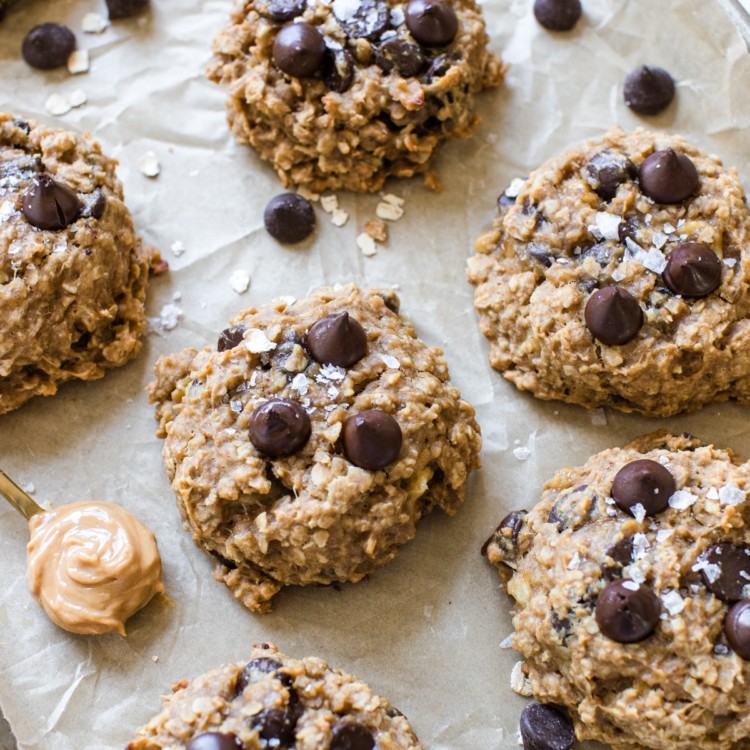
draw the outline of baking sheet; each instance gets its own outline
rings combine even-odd
[[[102,750],[121,748],[157,710],[170,685],[227,661],[243,660],[254,641],[271,640],[292,656],[317,655],[365,680],[408,715],[425,745],[436,750],[515,749],[518,717],[525,701],[511,692],[508,675],[518,656],[499,645],[510,632],[510,600],[500,592],[497,575],[479,554],[480,546],[507,510],[533,505],[541,485],[555,470],[659,427],[686,430],[750,456],[748,409],[722,403],[689,416],[660,420],[541,402],[518,392],[487,365],[487,346],[479,334],[463,269],[474,239],[493,219],[496,196],[507,184],[573,142],[599,134],[613,123],[678,131],[748,175],[745,132],[750,124],[750,59],[744,42],[718,0],[588,1],[584,19],[571,34],[549,34],[535,24],[529,0],[487,0],[484,5],[493,47],[511,66],[505,87],[481,97],[482,124],[473,140],[447,145],[437,163],[445,190],[433,195],[418,180],[391,182],[387,189],[405,198],[406,216],[390,227],[390,242],[369,259],[356,248],[355,237],[374,214],[378,196],[338,195],[350,221],[339,229],[318,209],[319,228],[312,240],[294,249],[277,245],[262,228],[262,212],[268,197],[282,190],[272,170],[249,149],[235,145],[225,126],[222,91],[202,78],[211,38],[229,16],[229,0],[153,0],[153,11],[144,18],[118,22],[98,36],[80,32],[83,14],[106,11],[98,0],[25,1],[9,12],[0,28],[0,109],[55,124],[91,131],[121,163],[119,171],[138,229],[170,261],[171,273],[152,283],[148,313],[155,317],[171,302],[184,312],[176,329],[150,335],[139,360],[95,383],[66,385],[54,399],[39,399],[0,419],[0,466],[24,485],[34,485],[36,498],[54,503],[93,498],[121,503],[154,529],[158,537],[172,606],[155,601],[128,623],[128,637],[74,637],[55,628],[32,600],[24,584],[26,522],[4,503],[0,509],[0,703],[23,749]],[[252,615],[211,579],[211,562],[184,533],[161,462],[161,446],[143,389],[158,355],[212,340],[237,310],[281,294],[303,295],[318,284],[352,281],[365,285],[398,285],[403,309],[425,341],[444,347],[454,381],[476,408],[484,436],[483,469],[472,477],[467,504],[453,520],[437,514],[422,521],[417,538],[390,564],[361,584],[283,591],[269,615]],[[17,54],[25,31],[40,21],[66,21],[91,55],[91,70],[85,75],[31,71]],[[662,65],[678,78],[678,100],[665,114],[645,121],[623,105],[619,88],[626,73],[641,63]],[[83,89],[89,102],[61,118],[45,114],[48,94]],[[138,171],[137,158],[150,149],[158,155],[163,172],[152,181]],[[231,273],[239,268],[250,274],[250,290],[239,296],[228,284]],[[177,241],[186,248],[178,257],[169,248]]]

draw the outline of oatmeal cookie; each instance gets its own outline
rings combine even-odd
[[[149,265],[158,257],[154,251],[145,249],[134,231],[132,219],[123,202],[122,186],[115,176],[116,162],[103,155],[98,144],[87,136],[50,128],[0,113],[0,413],[10,411],[36,395],[53,395],[62,382],[74,379],[90,380],[102,377],[106,369],[121,366],[138,354],[146,323],[144,305]]]
[[[217,750],[277,748],[348,750],[419,750],[422,746],[405,716],[361,681],[329,666],[320,658],[293,659],[279,652],[274,645],[261,644],[254,647],[249,661],[220,667],[189,682],[185,680],[173,686],[173,695],[166,697],[162,711],[137,733],[137,738],[127,746],[127,750]]]
[[[272,162],[284,185],[303,185],[314,191],[343,188],[359,191],[378,191],[388,176],[408,177],[428,170],[435,150],[444,139],[469,136],[479,120],[474,111],[474,97],[482,88],[500,85],[505,68],[487,48],[488,39],[480,8],[473,0],[308,0],[237,0],[229,25],[214,38],[214,56],[207,69],[208,78],[227,87],[229,126],[239,141],[254,146],[262,158]]]
[[[689,435],[673,436],[662,432],[643,437],[627,446],[601,451],[580,467],[562,469],[543,489],[540,502],[529,512],[516,511],[505,517],[483,550],[498,568],[515,603],[513,646],[524,657],[520,690],[545,703],[568,708],[579,739],[598,739],[619,750],[743,750],[750,736],[750,706],[747,701],[750,666],[750,468],[728,450],[705,444]]]
[[[468,474],[478,466],[480,436],[473,409],[451,384],[442,352],[419,341],[411,325],[398,314],[398,298],[392,293],[346,287],[320,289],[304,300],[285,298],[242,312],[219,337],[218,345],[160,358],[149,394],[156,403],[166,467],[185,524],[195,542],[218,560],[215,577],[228,585],[237,599],[254,612],[269,610],[271,598],[285,585],[329,584],[338,581],[357,581],[395,556],[399,546],[414,537],[417,521],[435,505],[452,515],[463,501]]]
[[[468,261],[468,278],[476,287],[474,299],[482,331],[490,341],[490,363],[518,387],[544,399],[557,399],[589,407],[607,406],[654,416],[666,416],[697,409],[711,401],[732,398],[750,401],[750,256],[745,248],[750,238],[750,214],[736,172],[679,137],[638,130],[628,134],[615,127],[602,138],[585,143],[549,161],[499,198],[499,215],[490,231],[476,241],[477,254]]]

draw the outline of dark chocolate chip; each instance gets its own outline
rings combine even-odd
[[[55,23],[46,23],[33,27],[26,35],[22,43],[22,57],[32,67],[46,70],[55,68],[65,65],[76,45],[75,36],[69,28],[61,24]]]
[[[606,551],[605,556],[611,559],[612,563],[605,561],[602,566],[603,575],[609,580],[613,580],[622,576],[622,570],[633,562],[633,537],[625,537],[616,543]]]
[[[33,187],[25,193],[22,199],[22,212],[29,223],[39,229],[56,231],[62,229],[75,221],[79,214],[81,206],[78,197],[71,189],[44,173],[35,178]]]
[[[597,498],[590,492],[586,492],[587,486],[583,485],[574,489],[563,491],[559,496],[548,515],[548,522],[555,524],[560,532],[566,529],[576,530],[589,523],[598,507]]]
[[[667,468],[655,461],[648,459],[638,459],[627,464],[620,469],[615,476],[612,486],[611,493],[618,507],[624,511],[632,514],[633,507],[639,503],[644,509],[646,516],[654,516],[667,508],[669,499],[676,492],[676,484],[674,478]]]
[[[638,221],[633,217],[629,217],[618,224],[618,238],[620,242],[625,243],[628,238],[634,242],[637,242]]]
[[[490,538],[484,544],[481,549],[481,554],[486,556],[489,545],[493,543],[500,547],[506,559],[514,559],[518,553],[517,544],[520,531],[523,525],[524,518],[528,512],[524,510],[513,511],[504,517]]]
[[[658,203],[669,204],[679,203],[686,199],[694,193],[699,184],[699,176],[695,165],[687,155],[668,148],[669,149],[654,152],[644,160],[639,169],[639,180],[642,191],[649,197]]]
[[[100,188],[96,188],[92,193],[84,194],[80,196],[81,207],[80,214],[80,218],[89,218],[100,219],[103,215],[106,208],[107,202],[106,196]]]
[[[450,44],[456,36],[458,29],[458,19],[454,9],[448,0],[410,0],[406,8],[405,15],[406,26],[416,41],[420,44],[427,47],[441,47]]]
[[[570,750],[575,740],[574,728],[564,708],[551,704],[543,704],[532,702],[524,707],[520,719],[520,731],[524,750]]]
[[[551,267],[553,263],[553,257],[542,247],[535,243],[530,243],[527,247],[527,252],[528,256],[541,263],[546,267]]]
[[[149,0],[106,0],[108,10],[109,18],[112,19],[129,18],[139,14],[145,10],[149,5]]]
[[[585,178],[594,191],[605,201],[610,201],[615,197],[618,186],[634,179],[636,174],[635,166],[628,157],[617,151],[606,150],[595,154],[585,168]]]
[[[13,121],[13,125],[18,128],[24,131],[28,135],[31,129],[30,124],[26,121],[21,119],[17,119]]]
[[[574,27],[582,15],[582,8],[580,0],[535,0],[533,9],[535,17],[539,24],[548,30],[557,31],[568,31]]]
[[[186,750],[240,750],[243,746],[241,742],[234,734],[214,732],[207,732],[195,736],[186,746]]]
[[[667,258],[667,264],[663,274],[664,281],[669,289],[675,293],[689,297],[705,297],[715,290],[721,282],[722,265],[719,259],[712,249],[706,244],[694,242],[685,242],[674,247]]]
[[[342,312],[327,316],[317,321],[310,329],[307,335],[307,345],[314,359],[321,364],[330,364],[344,368],[352,366],[365,356],[367,352],[367,335],[360,323],[346,312]]]
[[[712,545],[700,559],[707,562],[710,567],[704,567],[701,571],[702,578],[709,591],[722,601],[733,602],[743,599],[743,589],[750,584],[750,547],[744,546],[737,546],[726,542]]]
[[[379,409],[372,409],[361,412],[346,419],[343,429],[343,446],[347,459],[358,467],[369,470],[378,470],[397,460],[402,444],[402,434],[400,426],[394,417]]]
[[[607,345],[621,345],[630,341],[636,336],[642,325],[643,315],[638,302],[628,291],[616,285],[612,285],[598,290],[593,293],[587,302],[584,313],[586,326],[596,339]]]
[[[350,39],[366,38],[374,41],[388,28],[390,20],[390,9],[388,4],[379,0],[360,0],[356,9],[353,13],[349,13],[344,17],[335,16]],[[334,14],[337,8],[334,4]]]
[[[580,256],[579,256],[582,260],[588,257],[593,257],[596,262],[603,268],[607,266],[612,259],[614,251],[614,246],[605,242],[597,243],[582,250]]]
[[[311,425],[309,417],[305,410],[299,403],[283,399],[271,399],[256,409],[251,416],[249,428],[250,439],[254,446],[260,451],[274,457],[288,455],[297,451],[307,442],[311,432]]]
[[[263,675],[273,673],[282,668],[282,663],[277,659],[269,657],[258,657],[250,661],[244,668],[238,677],[235,687],[235,691],[236,695],[241,694],[247,686],[259,680]]]
[[[675,84],[670,74],[662,68],[644,65],[630,72],[624,81],[624,99],[627,106],[636,113],[643,115],[654,115],[664,110],[673,100],[675,92]]]
[[[267,205],[264,212],[264,224],[267,231],[276,239],[281,242],[291,244],[302,241],[310,235],[315,226],[315,215],[311,202],[300,195],[293,193],[283,193],[272,198]],[[301,24],[291,24],[296,27]]]
[[[426,58],[419,47],[401,38],[392,38],[377,46],[375,59],[378,66],[386,73],[391,72],[394,68],[398,74],[404,77],[413,77],[419,75],[424,69],[426,65]]]
[[[725,621],[724,629],[727,640],[733,651],[739,655],[743,660],[750,660],[750,600],[745,599],[736,603],[730,608]]]
[[[294,744],[296,724],[298,720],[298,714],[291,705],[284,708],[272,708],[264,710],[252,718],[252,725],[258,732],[261,739],[268,741],[267,747],[282,748],[289,748]]]
[[[442,78],[448,71],[453,63],[453,57],[448,54],[442,54],[434,58],[430,64],[429,67],[420,80],[424,83],[429,84],[433,82],[434,80]]]
[[[506,208],[511,206],[515,204],[517,196],[508,196],[506,192],[504,192],[499,195],[497,202],[500,208]]]
[[[609,638],[619,643],[633,643],[643,640],[652,634],[659,622],[660,606],[659,601],[651,589],[646,584],[637,584],[628,580],[619,579],[610,582],[601,592],[596,600],[595,615],[597,623],[602,633]]]
[[[243,325],[237,325],[226,328],[222,331],[219,337],[216,350],[220,352],[232,349],[239,345],[244,339],[244,335],[245,329]]]
[[[273,48],[273,60],[279,69],[291,76],[302,78],[313,76],[322,66],[327,48],[322,35],[316,27],[308,23],[289,23],[281,28],[277,34]]]
[[[375,746],[375,741],[373,733],[370,729],[359,723],[349,721],[340,723],[333,727],[330,750],[372,750]]]
[[[272,20],[278,23],[285,23],[302,14],[305,10],[307,6],[306,0],[255,0],[253,7],[259,14]]]
[[[352,55],[347,49],[336,49],[328,47],[321,70],[321,74],[325,83],[329,90],[338,93],[343,93],[349,89],[353,81],[354,73],[354,64]]]

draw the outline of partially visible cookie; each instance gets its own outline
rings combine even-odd
[[[195,541],[217,560],[216,577],[226,583],[238,599],[251,610],[264,611],[282,586],[357,581],[395,556],[399,546],[414,537],[418,520],[435,506],[452,515],[463,501],[468,474],[479,465],[480,436],[473,409],[451,384],[442,352],[419,341],[411,324],[398,314],[398,300],[394,293],[345,287],[319,289],[306,299],[280,299],[241,313],[213,346],[160,358],[149,394],[156,403],[166,467],[185,524]]]
[[[166,697],[162,711],[137,733],[136,739],[127,746],[127,750],[260,750],[266,748],[293,748],[299,750],[375,750],[419,750],[422,746],[405,716],[361,681],[329,666],[320,658],[293,659],[279,652],[272,644],[255,645],[248,662],[225,665],[190,681],[184,680],[173,686],[173,695]]]
[[[524,657],[522,691],[542,702],[568,708],[579,739],[597,739],[621,750],[741,750],[747,747],[750,725],[747,689],[750,677],[750,466],[725,449],[704,444],[691,436],[654,433],[624,447],[601,451],[579,467],[561,469],[544,487],[540,501],[530,512],[517,511],[505,517],[483,550],[499,570],[515,603],[513,646]]]
[[[468,137],[478,122],[474,104],[475,96],[482,88],[500,85],[503,74],[502,64],[487,48],[488,40],[480,7],[472,0],[309,0],[237,0],[228,26],[215,37],[213,46],[215,54],[207,69],[208,78],[228,88],[228,122],[238,141],[254,146],[262,158],[271,161],[284,185],[303,185],[314,191],[343,188],[359,191],[378,191],[388,176],[406,177],[426,172],[440,143],[449,138]]]
[[[474,299],[482,331],[490,342],[490,363],[516,385],[542,399],[557,399],[589,407],[607,406],[659,417],[697,409],[711,401],[732,398],[750,402],[750,255],[746,250],[750,235],[750,214],[736,172],[679,137],[638,130],[628,134],[615,127],[602,138],[586,142],[545,163],[499,199],[499,214],[491,230],[476,240],[477,254],[469,260],[468,278],[476,287]]]

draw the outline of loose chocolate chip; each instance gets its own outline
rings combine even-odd
[[[302,78],[313,76],[322,66],[327,48],[323,37],[317,28],[310,23],[290,23],[282,27],[277,34],[273,48],[273,60],[279,69],[291,76]]]
[[[186,745],[186,750],[237,750],[242,748],[243,746],[239,739],[233,734],[214,732],[207,732],[196,736]]]
[[[736,546],[730,543],[719,543],[709,548],[701,559],[708,563],[701,571],[702,578],[707,588],[720,600],[728,602],[734,602],[743,598],[743,589],[750,584],[750,546]]]
[[[481,549],[481,555],[487,555],[487,549],[492,542],[496,544],[502,549],[505,559],[514,559],[518,553],[517,544],[520,531],[522,527],[524,518],[528,512],[524,510],[513,511],[504,517],[490,538],[484,544]]]
[[[80,218],[89,218],[100,219],[104,213],[107,203],[106,195],[100,188],[96,188],[92,193],[81,195],[81,203]]]
[[[298,714],[289,705],[286,709],[278,708],[270,708],[253,717],[252,725],[258,732],[261,739],[268,741],[267,747],[288,748],[294,744],[296,724],[298,720]]]
[[[293,193],[283,193],[272,198],[267,205],[264,212],[264,225],[269,234],[281,242],[292,244],[302,241],[311,234],[315,225],[315,215],[311,202],[300,195]],[[302,24],[291,24],[297,26]]]
[[[372,750],[375,745],[375,741],[372,731],[368,728],[361,724],[356,722],[342,722],[333,727],[330,750]]]
[[[546,29],[554,31],[569,31],[575,26],[582,14],[582,8],[580,0],[535,0],[533,11],[538,23]]]
[[[398,74],[404,77],[411,77],[419,75],[426,65],[426,58],[419,47],[401,38],[392,38],[379,45],[376,50],[376,63],[386,73],[391,72],[394,68]]]
[[[44,173],[35,178],[33,187],[25,193],[22,199],[22,212],[29,223],[39,229],[56,231],[62,229],[75,221],[79,214],[81,206],[77,196],[71,189]]]
[[[638,114],[647,115],[654,115],[664,110],[673,100],[675,92],[675,84],[670,74],[662,68],[643,65],[629,73],[624,82],[624,99],[627,106]]]
[[[637,300],[626,290],[616,285],[612,285],[598,290],[592,294],[586,305],[584,313],[586,326],[596,339],[607,345],[621,345],[630,341],[636,336],[642,325],[643,315]]]
[[[405,11],[405,21],[407,27],[416,41],[420,44],[427,47],[439,47],[449,45],[456,36],[458,29],[458,19],[455,11],[448,0],[410,0]]]
[[[354,65],[352,55],[348,50],[328,48],[323,63],[321,70],[321,74],[328,89],[337,93],[344,93],[352,85],[354,74]]]
[[[61,24],[53,23],[44,23],[33,28],[27,33],[22,43],[22,57],[31,67],[47,70],[65,65],[76,45],[74,33],[67,27]]]
[[[694,193],[699,183],[699,176],[695,165],[687,155],[677,152],[673,148],[654,152],[644,160],[639,169],[639,180],[642,191],[649,197],[658,203],[669,204],[680,203]]]
[[[372,409],[361,412],[346,419],[343,429],[343,446],[347,459],[358,467],[369,470],[376,470],[391,464],[398,457],[402,443],[402,432],[397,420],[389,414],[378,409]]]
[[[715,290],[719,286],[721,279],[722,265],[718,257],[709,246],[702,243],[692,242],[686,242],[676,246],[669,254],[663,274],[664,281],[669,289],[674,292],[689,297],[705,297]]]
[[[724,631],[730,646],[742,659],[750,660],[750,600],[746,599],[735,603],[730,609],[725,620]]]
[[[247,685],[257,681],[259,675],[270,674],[282,668],[282,663],[276,659],[268,657],[258,657],[250,661],[245,667],[238,677],[235,687],[236,696],[242,693]]]
[[[647,459],[640,459],[631,462],[622,467],[616,474],[612,485],[611,494],[618,507],[631,514],[635,505],[640,504],[645,511],[646,516],[653,516],[664,510],[668,505],[668,500],[676,492],[676,484],[674,478],[667,468],[655,461]]]
[[[259,14],[272,20],[278,23],[285,23],[302,14],[305,10],[307,6],[306,0],[255,0],[253,7]]]
[[[243,325],[239,325],[229,327],[223,330],[220,335],[217,344],[217,351],[221,352],[232,349],[239,345],[244,339],[244,335],[245,329]]]
[[[586,166],[584,175],[588,183],[597,194],[604,200],[610,202],[615,196],[619,185],[634,179],[636,172],[635,166],[629,158],[617,151],[606,150],[595,154]]]
[[[659,621],[660,607],[659,601],[651,589],[644,584],[637,584],[628,580],[619,579],[608,583],[598,596],[595,609],[595,617],[602,634],[619,643],[633,643],[643,640],[653,633]]]
[[[629,566],[633,561],[633,537],[625,537],[608,549],[605,554],[605,556],[612,559],[612,565],[607,562],[603,563],[602,568],[603,575],[608,579],[611,580],[621,577],[623,568]]]
[[[349,12],[350,5],[346,4],[347,14],[343,16],[335,16],[350,39],[366,38],[374,41],[388,28],[390,20],[390,9],[388,4],[379,0],[360,0],[354,12]],[[334,15],[337,11],[337,5],[334,4]]]
[[[321,364],[332,364],[339,367],[350,367],[364,357],[367,352],[367,335],[360,323],[346,312],[335,314],[327,316],[317,321],[310,329],[307,335],[307,344],[314,359]]]
[[[149,0],[106,0],[108,10],[109,18],[114,19],[126,18],[134,16],[145,10],[149,4]]]
[[[523,709],[520,719],[520,731],[524,750],[570,750],[575,740],[574,728],[564,708],[551,704],[543,704],[532,702]]]
[[[307,442],[311,432],[311,425],[309,417],[305,410],[299,403],[283,399],[271,399],[255,410],[250,420],[249,430],[250,440],[257,449],[273,457],[288,455],[297,451]]]

